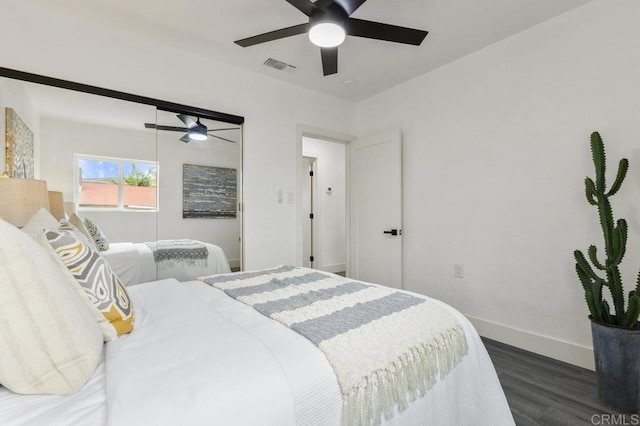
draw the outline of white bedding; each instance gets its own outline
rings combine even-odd
[[[110,243],[109,250],[100,253],[107,261],[120,280],[127,286],[169,278],[173,278],[179,281],[186,281],[193,280],[200,276],[230,272],[229,263],[222,249],[216,245],[204,243],[208,250],[207,266],[189,265],[175,266],[158,268],[154,260],[153,252],[146,244],[127,242],[123,243]]]
[[[27,425],[32,426],[66,426],[70,425],[79,426],[89,426],[106,424],[107,414],[107,399],[104,353],[94,374],[80,392],[69,396],[41,395],[18,395],[1,386],[0,387],[0,425],[5,426]]]
[[[201,282],[178,283],[173,279],[130,287],[130,294],[136,307],[136,330],[130,335],[107,344],[105,355],[107,376],[105,381],[104,367],[80,393],[70,397],[16,396],[0,392],[0,425],[24,424],[24,418],[31,424],[54,424],[51,420],[65,419],[65,424],[130,425],[339,425],[341,417],[341,395],[336,378],[324,355],[302,336]],[[468,340],[469,352],[447,377],[386,424],[397,425],[514,425],[511,414],[490,359],[476,331],[463,316],[443,303],[437,301],[453,312],[463,325]],[[38,409],[30,411],[37,403]]]
[[[142,304],[142,326],[138,329],[134,344],[125,340],[113,342],[107,348],[107,387],[110,397],[109,424],[168,424],[301,425],[339,425],[341,417],[341,396],[336,378],[324,355],[311,343],[293,331],[200,282],[183,283],[181,288],[169,280],[156,284],[146,284],[132,288],[132,296],[138,305]],[[429,424],[434,425],[513,425],[513,419],[489,356],[474,328],[460,313],[438,301],[452,311],[464,326],[470,351],[444,381],[438,383],[422,398],[412,403],[406,411],[397,414],[386,424],[399,425]],[[179,321],[165,316],[169,309],[180,317]]]

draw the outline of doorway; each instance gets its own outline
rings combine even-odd
[[[303,243],[303,266],[328,272],[344,274],[346,270],[347,257],[346,206],[346,158],[347,146],[343,143],[304,136],[302,143],[302,175],[304,179],[302,183],[301,204]]]

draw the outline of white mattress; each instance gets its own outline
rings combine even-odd
[[[201,282],[178,283],[173,279],[130,287],[130,293],[136,308],[136,328],[132,334],[107,344],[105,357],[107,376],[104,363],[81,392],[70,397],[18,396],[0,390],[0,425],[12,424],[147,425],[207,425],[216,424],[251,425],[339,425],[341,417],[341,396],[336,378],[324,355],[305,338]],[[464,325],[470,351],[450,374],[402,413],[397,413],[386,425],[514,425],[509,408],[486,350],[473,327],[461,314],[449,307]]]
[[[231,272],[228,261],[223,249],[213,244],[203,243],[207,248],[209,255],[207,261],[207,266],[189,265],[166,267],[158,268],[154,260],[153,252],[146,244],[127,242],[123,243],[110,243],[109,250],[100,253],[107,261],[115,273],[125,286],[171,278],[181,281],[195,280],[197,277]]]

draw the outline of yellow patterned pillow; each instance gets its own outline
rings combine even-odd
[[[134,310],[129,295],[106,261],[99,254],[96,248],[74,227],[67,222],[62,221],[58,230],[45,230],[45,237],[87,295],[94,314],[103,333],[106,342],[133,331],[134,319]]]

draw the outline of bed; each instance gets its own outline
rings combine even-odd
[[[266,316],[233,295],[232,288],[246,296],[251,291],[239,290],[241,281],[234,281],[237,274],[225,274],[208,279],[184,282],[168,279],[128,287],[136,312],[135,330],[131,334],[105,344],[104,358],[91,379],[80,392],[69,397],[51,396],[18,396],[0,387],[0,424],[160,425],[182,424],[187,425],[343,425],[343,398],[335,371],[323,352],[303,335]],[[423,299],[452,315],[463,328],[467,348],[466,353],[449,372],[401,412],[395,409],[392,418],[382,418],[382,425],[514,425],[512,416],[490,359],[476,331],[464,316],[447,305],[436,300],[402,291],[398,294]],[[261,284],[262,273],[244,272],[244,288],[252,289]],[[294,268],[296,276],[311,276],[317,271]],[[322,273],[327,281],[336,280],[338,276]],[[375,291],[382,287],[366,284]]]
[[[180,281],[188,281],[206,275],[226,273],[230,272],[229,262],[223,250],[218,246],[212,244],[194,241],[204,246],[208,254],[205,262],[195,262],[179,261],[168,264],[156,263],[152,249],[145,243],[136,243],[126,242],[109,244],[109,250],[99,253],[105,258],[120,280],[127,286],[168,278],[174,278]],[[164,240],[168,241],[186,241],[184,240]]]

